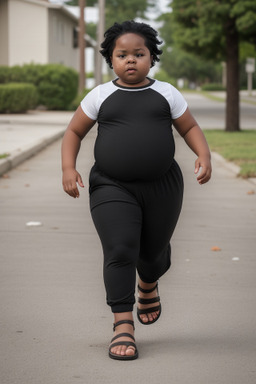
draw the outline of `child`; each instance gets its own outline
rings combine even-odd
[[[180,169],[174,158],[175,148],[171,125],[175,128],[198,157],[195,163],[195,170],[199,184],[205,184],[211,177],[211,166],[209,149],[203,133],[192,116],[182,95],[170,84],[152,79],[147,76],[150,69],[155,63],[162,52],[157,46],[162,43],[157,39],[157,32],[147,24],[127,21],[120,24],[116,23],[106,31],[101,53],[110,67],[114,69],[117,76],[115,80],[94,88],[82,101],[75,113],[64,135],[62,149],[63,189],[74,198],[80,197],[77,185],[84,187],[82,179],[76,168],[76,161],[81,141],[97,121],[98,125],[98,133],[95,145],[95,163],[91,170],[89,179],[90,207],[93,220],[102,244],[104,256],[104,280],[108,303],[114,315],[114,335],[109,348],[109,356],[114,359],[123,360],[132,360],[138,357],[134,336],[133,310],[136,274],[136,269],[139,277],[138,286],[139,299],[137,313],[138,319],[142,324],[149,325],[158,320],[161,312],[161,307],[157,281],[169,269],[171,262],[171,252],[170,241],[181,210],[183,194],[183,181]]]

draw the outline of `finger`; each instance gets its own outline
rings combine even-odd
[[[196,174],[200,171],[200,167],[196,165],[195,168],[194,173]]]
[[[200,164],[200,160],[197,158],[195,162],[195,168],[194,173],[196,174],[200,173],[199,174],[201,173],[201,169],[202,165]]]
[[[73,187],[72,193],[73,191],[73,196],[74,198],[78,198],[80,195],[79,191],[77,187],[77,185],[74,189]]]
[[[77,179],[79,186],[83,188],[84,186],[82,178],[80,174],[78,174],[78,178]]]
[[[76,185],[76,183],[74,187],[71,183],[70,185],[68,185],[64,186],[64,191],[69,195],[74,198],[78,198],[79,197],[79,193],[78,189]]]
[[[203,184],[209,181],[211,174],[209,170],[206,170],[206,171],[200,174],[197,179],[199,183],[199,184]]]

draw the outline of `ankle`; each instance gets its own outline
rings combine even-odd
[[[133,321],[133,313],[131,312],[122,312],[120,313],[114,313],[114,323],[116,323],[123,320],[129,320]]]
[[[139,287],[140,288],[143,290],[151,290],[153,291],[157,286],[158,281],[157,283],[157,281],[152,283],[149,283],[143,282],[140,278],[138,283]]]

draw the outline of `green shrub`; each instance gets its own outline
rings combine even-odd
[[[0,84],[0,113],[19,113],[27,111],[29,109],[33,109],[37,104],[38,96],[37,91],[35,86],[31,84],[21,83],[10,83],[8,84]]]
[[[20,81],[33,84],[37,87],[38,87],[40,83],[44,78],[48,65],[36,64],[25,64],[21,67],[20,77]],[[16,72],[17,76],[19,72],[19,67],[12,67],[12,68],[14,72],[13,76]]]
[[[4,84],[10,82],[11,68],[7,66],[0,66],[0,84]]]
[[[201,86],[201,90],[204,91],[225,91],[225,86],[224,88],[222,84],[214,83],[207,83],[209,84],[205,84]]]
[[[72,111],[72,110],[76,110],[78,106],[79,106],[82,99],[86,96],[89,91],[90,93],[90,89],[84,89],[85,90],[80,93],[80,95],[79,93],[76,97],[71,103],[72,104],[70,104],[68,109]]]
[[[39,103],[45,105],[48,109],[55,110],[57,109],[62,110],[68,109],[69,106],[73,99],[76,97],[78,89],[78,74],[75,70],[65,67],[61,65],[52,64],[45,66],[45,67],[38,86],[39,99]]]
[[[154,78],[160,81],[162,81],[170,83],[175,86],[176,84],[176,80],[170,77],[167,73],[167,72],[161,69],[161,70],[158,71],[154,76]]]
[[[17,65],[12,67],[4,66],[0,66],[0,84],[15,83],[20,83],[18,82],[26,83],[30,81],[25,81],[23,75],[23,67]]]
[[[50,110],[63,110],[67,109],[72,101],[76,97],[78,88],[78,73],[72,69],[59,64],[48,64],[44,65],[40,64],[26,64],[22,66],[4,67],[0,67],[0,84],[11,82],[20,83],[30,83],[36,86],[38,91],[38,105],[43,105]]]

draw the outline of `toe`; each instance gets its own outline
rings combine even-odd
[[[130,346],[126,349],[126,355],[131,356],[133,356],[135,354],[135,350],[134,347]]]
[[[147,315],[142,314],[141,316],[140,314],[140,317],[142,321],[142,322],[147,323],[149,320]]]

